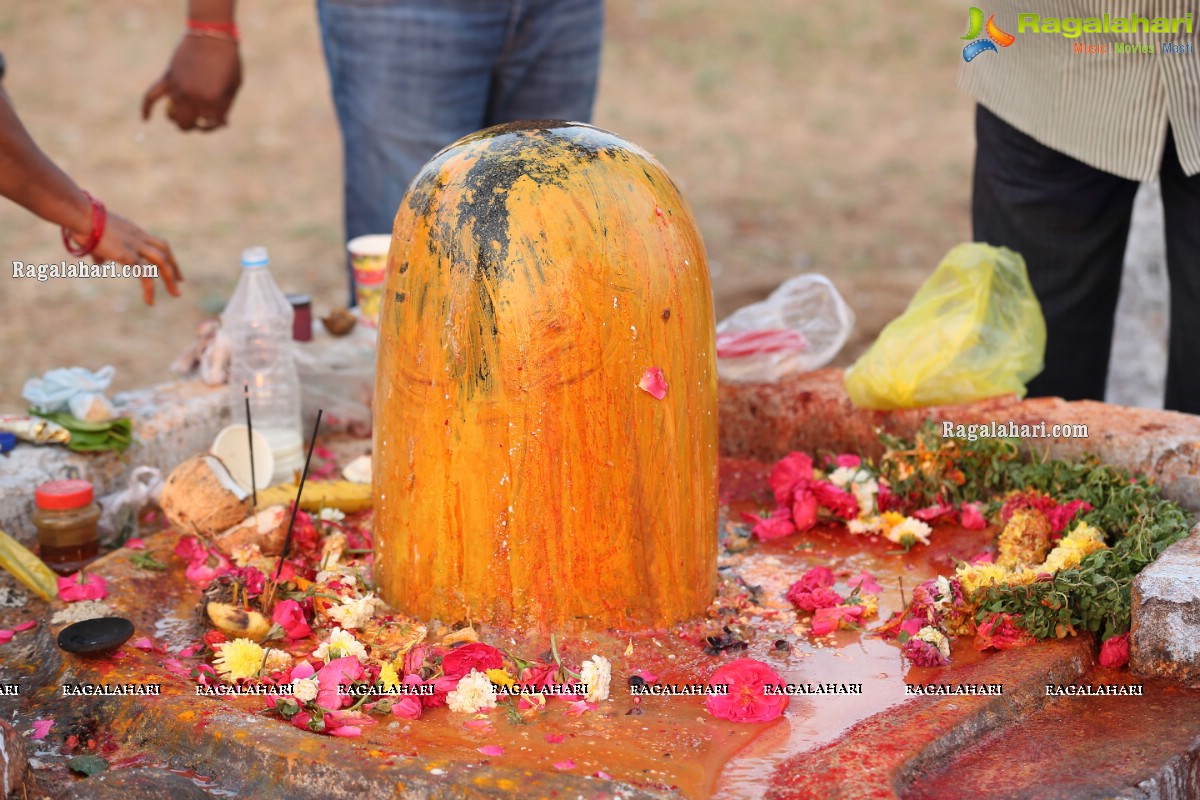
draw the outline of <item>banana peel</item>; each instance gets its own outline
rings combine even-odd
[[[303,511],[316,512],[323,508],[334,508],[348,514],[372,508],[372,486],[340,480],[338,481],[306,481],[299,505]],[[296,498],[296,484],[277,484],[258,492],[258,510],[275,504],[290,505]]]
[[[43,561],[5,532],[0,529],[0,565],[19,581],[42,599],[48,601],[57,595],[57,577]]]

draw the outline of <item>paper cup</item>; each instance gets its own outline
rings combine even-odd
[[[388,250],[392,239],[391,234],[374,234],[356,237],[347,243],[355,285],[355,295],[358,312],[364,323],[373,327],[377,326],[386,275]]]

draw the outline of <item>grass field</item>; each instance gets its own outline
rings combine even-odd
[[[763,0],[737,4],[712,0],[610,0],[601,87],[595,122],[647,147],[670,169],[691,199],[707,242],[719,317],[761,296],[790,275],[813,270],[831,276],[859,315],[858,329],[840,363],[852,359],[897,312],[947,249],[970,236],[967,209],[972,151],[971,101],[955,89],[962,7],[944,0],[915,4],[885,16],[885,4]],[[11,278],[11,261],[46,262],[65,259],[57,230],[9,203],[0,203],[0,408],[19,409],[23,380],[55,366],[118,367],[118,390],[167,379],[167,364],[191,339],[197,323],[221,309],[238,276],[238,253],[246,244],[267,244],[284,290],[313,293],[319,314],[343,300],[339,141],[311,3],[273,0],[240,3],[246,80],[227,129],[213,135],[183,135],[160,118],[144,125],[138,113],[142,92],[163,70],[182,27],[183,3],[140,0],[104,4],[73,0],[0,5],[0,48],[10,64],[5,86],[30,130],[46,151],[107,205],[170,240],[187,278],[184,297],[144,308],[136,281],[18,282]]]

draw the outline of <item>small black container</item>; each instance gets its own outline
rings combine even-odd
[[[75,623],[63,629],[57,637],[58,647],[73,654],[85,656],[104,656],[112,653],[132,637],[134,630],[133,624],[127,619],[119,617],[101,617]]]

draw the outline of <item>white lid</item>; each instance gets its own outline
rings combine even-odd
[[[275,459],[268,441],[259,431],[255,430],[251,433],[252,445],[247,436],[247,426],[240,424],[235,424],[226,427],[217,435],[210,449],[211,453],[219,458],[226,466],[232,478],[249,493],[251,489],[250,454],[253,447],[254,477],[257,488],[261,490],[269,487],[275,466]]]
[[[267,266],[269,262],[267,248],[259,246],[244,248],[241,258],[241,264],[243,268],[255,268]]]

